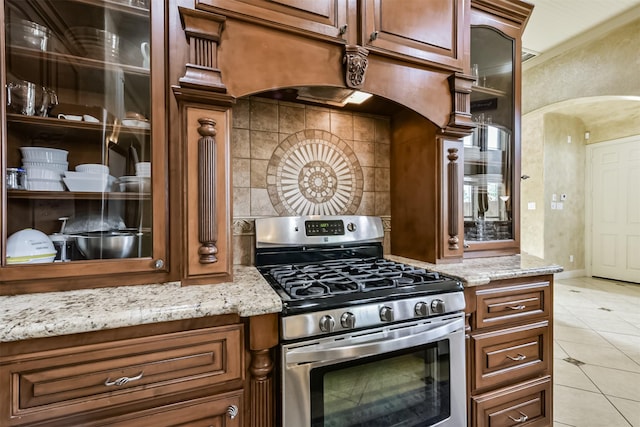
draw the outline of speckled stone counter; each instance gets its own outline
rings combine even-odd
[[[234,282],[208,285],[181,286],[179,282],[149,285],[129,286],[11,296],[0,296],[0,343],[33,338],[47,337],[139,325],[152,323],[233,313],[245,317],[278,312],[282,309],[280,298],[254,267],[244,266],[234,266]]]
[[[226,314],[237,314],[244,317],[280,312],[282,308],[281,299],[253,266],[234,266],[234,282],[208,285],[181,286],[179,282],[149,285],[129,286],[12,296],[0,296],[0,342],[5,342],[78,333],[176,320]],[[556,273],[562,271],[562,267],[549,264],[539,258],[523,254],[510,256],[472,259],[453,264],[432,264],[391,255],[385,257],[392,260],[422,267],[458,278],[467,286],[483,285],[496,280]]]
[[[424,268],[458,278],[464,282],[464,286],[475,286],[487,284],[491,281],[556,273],[563,271],[562,266],[550,264],[537,257],[526,254],[485,258],[467,259],[460,263],[442,264],[432,264],[392,255],[385,256],[388,259]]]

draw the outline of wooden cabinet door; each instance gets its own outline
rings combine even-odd
[[[2,192],[0,199],[2,231],[0,246],[0,294],[8,294],[77,289],[87,287],[167,282],[170,277],[167,241],[169,206],[166,188],[168,180],[165,95],[165,33],[163,24],[166,5],[162,0],[151,0],[138,7],[131,2],[112,2],[80,1],[64,2],[5,0],[2,4],[5,24],[10,28],[29,22],[47,35],[38,47],[15,35],[4,38],[1,56],[3,79],[22,90],[38,86],[43,105],[36,116],[32,108],[19,108],[21,100],[15,98],[2,116],[2,169],[24,167],[31,176],[26,187],[18,186]],[[39,244],[35,251],[20,241],[23,229],[37,230]],[[81,165],[107,174],[79,173]],[[152,170],[139,173],[134,169],[141,161]],[[35,146],[50,151],[33,153]],[[108,50],[107,38],[115,43]]]
[[[471,413],[472,425],[479,427],[509,427],[516,426],[539,427],[549,426],[552,422],[551,403],[551,394],[552,386],[550,377],[543,377],[481,395],[472,398],[472,409]]]
[[[196,0],[196,7],[212,9],[218,13],[240,19],[257,22],[285,30],[330,40],[342,42],[342,37],[347,30],[347,0],[208,0]]]
[[[467,33],[463,30],[465,17],[470,4],[465,0],[407,0],[364,0],[360,18],[362,30],[360,44],[377,53],[441,65],[450,69],[462,70],[464,39]]]

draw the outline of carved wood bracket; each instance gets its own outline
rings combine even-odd
[[[219,92],[226,92],[226,86],[222,83],[221,72],[218,67],[217,50],[226,17],[217,14],[179,7],[181,21],[189,46],[189,57],[184,76],[179,79],[181,85],[186,86],[198,87]]]
[[[450,162],[447,164],[448,184],[448,236],[449,234],[448,243],[449,250],[459,250],[458,209],[458,148],[449,148],[447,158]]]
[[[365,76],[368,64],[368,60],[367,58],[369,51],[361,46],[353,45],[345,46],[345,50],[343,58],[343,63],[345,66],[345,83],[347,87],[354,89],[361,89],[365,80]]]
[[[475,80],[473,76],[467,75],[460,73],[451,74],[448,79],[452,100],[452,110],[450,115],[449,122],[443,132],[449,136],[460,138],[470,135],[476,126],[471,117],[470,104],[470,97],[472,90],[472,85]]]
[[[217,132],[215,128],[216,123],[215,120],[208,118],[200,118],[198,121],[200,125],[198,129],[200,136],[198,143],[198,175],[200,180],[198,189],[199,205],[199,209],[198,238],[201,245],[198,251],[199,255],[199,262],[202,264],[209,264],[217,262],[216,255],[218,251],[216,244],[218,237],[216,210],[216,145],[215,136]]]

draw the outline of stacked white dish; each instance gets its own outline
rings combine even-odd
[[[76,166],[76,171],[65,171],[63,180],[69,191],[80,192],[110,192],[112,187],[115,182],[115,178],[109,174],[109,167],[99,164],[82,164]]]
[[[118,179],[120,190],[122,192],[126,192],[149,193],[151,190],[151,183],[150,179],[151,173],[151,162],[138,162],[135,164],[136,176],[123,176]]]
[[[137,162],[135,165],[136,176],[141,177],[150,177],[151,175],[151,163],[149,162]]]
[[[27,190],[36,191],[64,191],[64,186],[62,180],[62,174],[68,169],[68,163],[67,159],[68,151],[60,149],[41,147],[20,147],[23,163],[23,167],[27,173],[26,186]]]

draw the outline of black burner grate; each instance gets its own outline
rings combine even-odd
[[[273,266],[266,266],[261,268],[263,275],[272,277],[272,282],[280,286],[293,299],[311,298],[328,295],[364,292],[389,288],[395,288],[408,287],[440,282],[443,280],[438,273],[396,262],[379,258],[367,258],[319,262],[321,263],[292,264]]]

